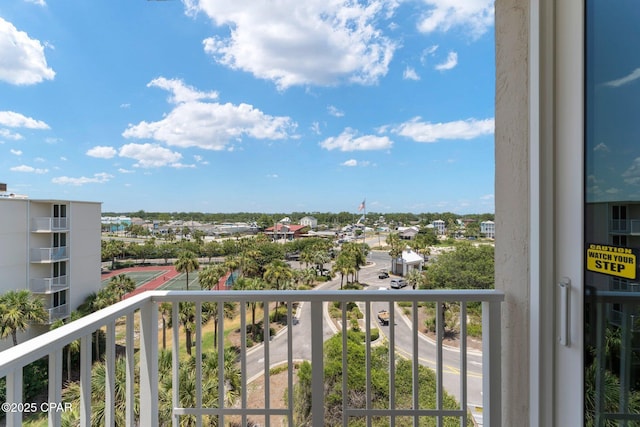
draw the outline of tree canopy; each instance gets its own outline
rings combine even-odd
[[[465,242],[457,245],[454,251],[443,253],[437,256],[437,259],[426,271],[428,286],[432,288],[465,289],[494,289],[494,247],[490,245],[483,245],[475,246]]]

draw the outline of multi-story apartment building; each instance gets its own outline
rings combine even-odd
[[[435,230],[438,235],[444,235],[446,232],[446,224],[444,220],[433,220],[432,224]]]
[[[480,222],[480,232],[484,237],[489,238],[495,238],[495,223],[492,221],[484,221]]]
[[[19,337],[19,342],[50,329],[48,325],[57,319],[66,317],[85,300],[88,295],[100,289],[100,221],[101,203],[57,200],[37,200],[0,193],[0,277],[0,294],[10,290],[27,289],[42,298],[49,315],[47,324],[33,326],[26,336]],[[10,340],[0,341],[0,350],[10,345]]]

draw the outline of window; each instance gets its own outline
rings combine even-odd
[[[66,301],[67,295],[66,296],[67,291],[65,290],[63,291],[57,292],[53,294],[53,308],[62,306],[66,305]]]

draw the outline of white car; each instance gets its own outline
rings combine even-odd
[[[403,279],[392,279],[390,282],[390,286],[391,288],[400,289],[406,286],[407,286],[407,282]]]

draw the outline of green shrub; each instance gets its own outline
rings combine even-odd
[[[481,323],[478,323],[472,322],[467,324],[467,332],[468,336],[474,337],[477,338],[481,338],[482,336],[482,327]]]

